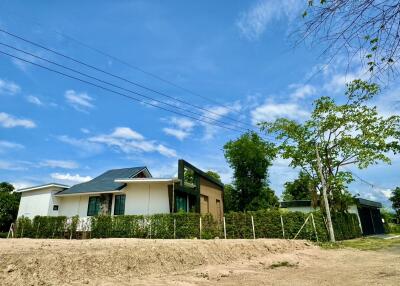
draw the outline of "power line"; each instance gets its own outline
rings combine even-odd
[[[95,77],[79,71],[75,69],[67,67],[50,60],[44,58],[23,50],[7,44],[0,42],[0,45],[2,45],[15,50],[21,52],[30,56],[41,60],[57,66],[84,76],[89,78],[111,86],[128,92],[145,98],[174,108],[199,116],[203,118],[231,126],[236,127],[244,131],[248,131],[240,126],[233,125],[229,123],[210,117],[200,113],[191,111],[169,103],[154,98],[134,91],[129,89],[124,88],[114,84]]]
[[[2,32],[10,36],[33,45],[67,59],[97,71],[134,85],[146,90],[150,91],[171,99],[175,100],[206,112],[211,113],[218,116],[222,116],[221,115],[213,111],[188,102],[161,92],[125,78],[106,71],[100,68],[98,68],[92,65],[59,52],[27,39],[12,33],[0,28],[0,32]],[[252,125],[225,115],[221,117],[223,117],[224,117],[232,121],[234,121],[247,126],[253,127]],[[226,106],[223,107],[227,108]]]
[[[361,182],[365,184],[370,186],[371,188],[376,189],[393,189],[391,188],[387,188],[371,183],[368,181],[362,178],[358,175],[351,171],[347,168],[344,168],[349,172]]]
[[[116,94],[141,103],[169,112],[195,120],[201,122],[205,123],[209,125],[213,125],[230,130],[241,133],[242,131],[237,129],[231,128],[227,126],[209,122],[201,119],[166,108],[137,98],[111,89],[88,81],[50,68],[39,64],[8,53],[3,51],[0,51],[3,54],[8,56],[25,62],[41,68],[66,77],[91,85],[109,92],[115,93]]]

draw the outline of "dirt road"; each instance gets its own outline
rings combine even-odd
[[[78,241],[58,240],[2,239],[0,243],[0,285],[242,285],[399,285],[400,277],[400,247],[377,251],[363,251],[346,249],[324,250],[303,241],[273,240],[212,240],[208,241],[190,240],[149,240],[127,239],[84,240]]]

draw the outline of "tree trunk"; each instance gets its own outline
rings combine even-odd
[[[322,165],[318,149],[318,145],[316,145],[316,154],[317,158],[318,172],[321,179],[322,188],[322,192],[324,204],[325,209],[327,217],[327,222],[330,240],[331,242],[335,242],[335,238],[333,226],[331,216],[328,198],[327,195],[327,188],[325,179],[322,170]]]

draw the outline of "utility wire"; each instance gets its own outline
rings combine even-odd
[[[243,131],[247,131],[247,129],[222,121],[212,117],[207,116],[203,114],[186,109],[154,98],[134,91],[129,89],[124,88],[114,84],[95,77],[79,71],[75,69],[71,68],[50,60],[44,58],[23,50],[7,44],[0,42],[0,45],[2,45],[33,57],[62,68],[76,73],[97,81],[128,92],[145,98],[172,107],[183,111],[189,113],[199,116],[206,119],[237,128]]]
[[[190,118],[194,120],[208,124],[218,126],[230,130],[241,133],[242,131],[237,129],[231,128],[225,125],[218,124],[209,122],[195,117],[172,110],[137,98],[117,91],[111,89],[88,81],[71,75],[65,73],[39,64],[8,53],[0,50],[0,53],[19,60],[33,65],[52,72],[72,79],[82,82],[87,84],[104,90],[127,98],[156,108],[182,116]]]
[[[349,172],[361,182],[365,184],[370,186],[371,188],[380,189],[393,189],[391,188],[387,188],[380,186],[374,184],[367,181],[356,174],[347,168],[344,168]]]
[[[141,88],[158,94],[171,99],[175,100],[206,112],[211,113],[218,116],[222,116],[221,115],[213,111],[188,102],[161,92],[125,78],[111,73],[87,63],[64,54],[54,50],[32,41],[12,33],[0,28],[0,32],[2,32],[10,36],[45,50],[72,61],[79,64],[95,70],[123,81],[132,84]],[[238,120],[228,116],[224,115],[225,118],[250,127],[255,128],[251,124]],[[227,108],[226,106],[223,107]]]

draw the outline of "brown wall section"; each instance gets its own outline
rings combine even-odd
[[[201,177],[200,178],[200,214],[207,214],[207,199],[208,201],[208,212],[212,214],[216,220],[217,219],[222,220],[223,214],[223,192],[221,187]]]

